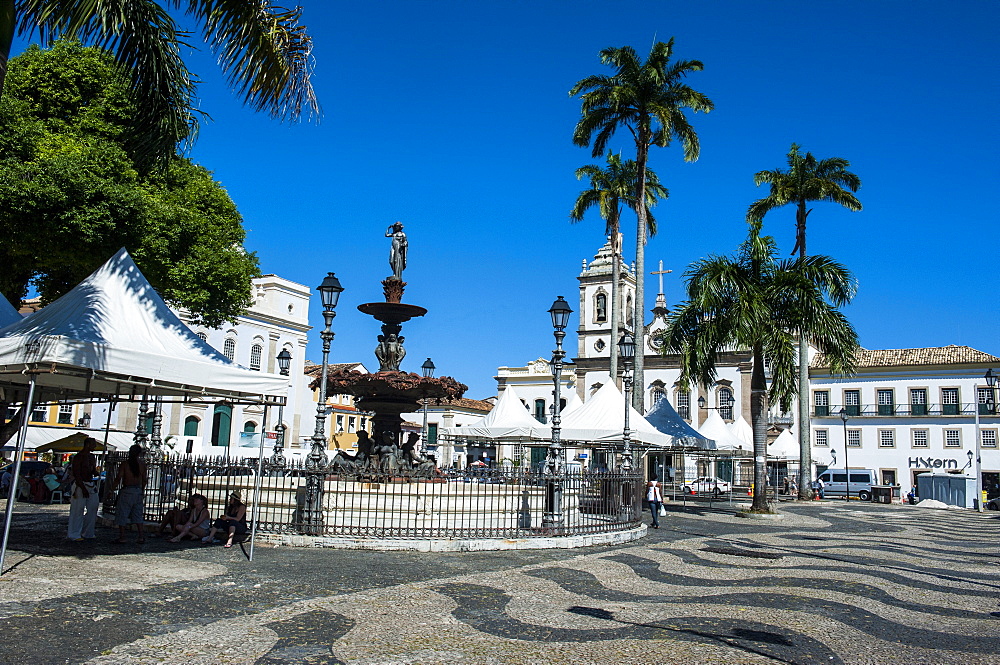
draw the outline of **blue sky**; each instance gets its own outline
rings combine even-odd
[[[703,146],[700,161],[685,164],[679,147],[654,150],[650,162],[672,194],[656,210],[661,232],[647,244],[647,267],[664,260],[668,305],[683,299],[683,269],[702,256],[731,253],[745,236],[747,204],[767,193],[752,184],[755,171],[780,167],[793,140],[819,157],[844,156],[862,179],[862,213],[818,203],[810,217],[809,252],[833,255],[856,272],[860,293],[846,311],[868,349],[962,344],[999,354],[996,240],[1000,89],[997,54],[1000,4],[986,1],[653,2],[649,1],[341,2],[302,0],[305,22],[315,41],[315,85],[325,112],[319,124],[281,124],[243,108],[225,87],[208,52],[192,53],[188,62],[201,78],[202,107],[214,120],[205,124],[191,157],[216,173],[238,205],[263,270],[314,287],[332,270],[345,286],[335,322],[332,361],[362,361],[372,370],[378,326],[355,307],[382,298],[379,281],[390,274],[385,228],[398,219],[405,224],[411,246],[404,301],[428,308],[427,316],[404,325],[410,372],[431,356],[441,373],[470,385],[469,397],[495,395],[495,368],[550,356],[553,342],[547,309],[558,294],[576,303],[579,266],[602,244],[604,223],[597,216],[572,226],[566,214],[583,185],[573,177],[576,167],[597,161],[570,141],[580,104],[566,93],[583,76],[606,71],[597,56],[603,47],[629,45],[646,54],[652,41],[676,37],[676,57],[703,60],[705,68],[688,82],[715,101],[716,111],[692,117]],[[792,250],[794,212],[781,208],[764,221],[785,255]],[[313,332],[308,359],[320,360],[318,335]],[[657,294],[655,277],[647,281],[647,310]],[[634,231],[626,234],[626,253],[634,255]],[[633,149],[624,136],[615,144],[630,156]],[[323,325],[316,304],[312,323]]]

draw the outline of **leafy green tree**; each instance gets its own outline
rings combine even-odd
[[[788,170],[778,169],[758,172],[755,176],[755,185],[769,184],[769,195],[752,203],[747,212],[747,223],[760,224],[767,213],[779,207],[794,205],[796,212],[796,242],[791,254],[798,252],[800,258],[806,257],[806,221],[813,209],[807,209],[807,203],[814,201],[827,201],[836,203],[852,211],[861,211],[862,205],[854,195],[861,185],[860,177],[847,170],[851,164],[845,159],[836,157],[818,160],[810,153],[800,154],[798,145],[793,143],[787,157]],[[799,499],[811,499],[810,478],[812,465],[811,454],[810,410],[808,375],[809,359],[808,340],[803,336],[799,341],[799,430],[800,458]]]
[[[605,234],[611,237],[612,253],[612,285],[610,326],[613,334],[610,343],[610,377],[617,382],[618,370],[618,357],[617,336],[619,331],[621,259],[620,217],[623,205],[635,209],[635,185],[639,174],[635,160],[622,160],[619,154],[607,153],[607,168],[594,164],[581,167],[576,171],[577,179],[589,178],[590,188],[580,192],[570,213],[572,223],[582,221],[587,210],[595,207],[606,223]],[[647,168],[646,188],[647,231],[651,237],[656,234],[656,221],[650,209],[660,199],[667,198],[668,192],[660,184],[655,172]]]
[[[124,71],[134,110],[125,143],[129,153],[142,168],[172,159],[177,143],[193,138],[197,130],[195,77],[188,71],[179,52],[187,46],[188,31],[181,28],[168,10],[181,8],[203,34],[233,88],[254,111],[267,111],[272,117],[294,119],[304,112],[319,112],[311,81],[311,39],[300,22],[301,9],[285,9],[268,0],[247,1],[233,0],[131,0],[125,3],[108,0],[0,0],[0,93],[3,89],[14,35],[30,36],[36,33],[48,44],[63,36],[110,49]]]
[[[0,293],[16,304],[34,284],[44,302],[58,298],[123,246],[129,249],[139,266],[169,303],[189,309],[196,319],[212,327],[237,317],[251,304],[250,280],[259,274],[256,257],[242,248],[245,232],[236,206],[210,172],[177,155],[162,169],[142,176],[124,146],[132,103],[127,81],[109,53],[63,40],[47,51],[34,46],[10,62],[8,84],[0,103],[0,235],[6,239],[0,247]]]
[[[753,512],[770,512],[766,497],[766,415],[770,401],[786,407],[797,393],[795,342],[804,333],[827,355],[834,373],[851,374],[858,342],[854,328],[837,308],[850,302],[856,291],[856,280],[846,268],[827,256],[809,256],[779,261],[773,238],[760,236],[760,225],[751,225],[751,232],[735,258],[714,256],[694,263],[686,273],[688,299],[674,310],[662,335],[663,352],[680,354],[681,382],[711,385],[716,377],[716,355],[728,349],[748,349],[752,352],[751,413],[755,455]],[[772,377],[770,388],[765,381],[764,360],[769,360]]]
[[[715,108],[711,100],[683,82],[689,73],[703,70],[703,64],[696,60],[672,61],[674,41],[672,37],[669,42],[654,43],[644,63],[632,47],[612,47],[600,51],[601,62],[614,68],[614,74],[589,76],[577,82],[568,94],[582,98],[581,115],[574,130],[573,140],[576,145],[584,147],[593,145],[592,153],[594,157],[604,154],[608,143],[616,132],[626,128],[634,140],[638,175],[633,199],[637,218],[636,276],[637,282],[635,306],[636,336],[635,380],[638,387],[633,396],[635,407],[642,413],[644,409],[644,350],[645,320],[644,289],[645,276],[644,253],[648,225],[645,205],[638,205],[646,188],[649,151],[650,147],[667,147],[675,138],[683,144],[685,161],[696,161],[701,153],[698,137],[685,114],[686,110],[707,112]]]

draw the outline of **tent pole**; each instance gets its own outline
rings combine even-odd
[[[34,393],[36,381],[36,376],[33,372],[30,376],[29,388],[26,400],[23,405],[24,413],[19,434],[12,478],[5,514],[4,526],[2,542],[0,546],[0,575],[4,574],[3,566],[7,548],[14,504],[18,494],[18,480],[26,439],[28,425],[33,406]]]
[[[108,402],[108,408],[103,440],[103,449],[101,452],[100,463],[100,467],[102,470],[106,470],[106,457],[108,449],[108,444],[109,434],[111,415],[115,405],[114,397],[112,396]]]
[[[250,551],[247,559],[252,562],[253,560],[255,540],[257,526],[260,509],[260,496],[262,479],[264,452],[264,440],[267,429],[267,419],[269,406],[265,402],[262,423],[262,431],[260,435],[260,439],[258,455],[258,466],[255,481],[253,504],[253,512],[251,518]]]

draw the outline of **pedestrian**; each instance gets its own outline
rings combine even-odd
[[[821,499],[825,499],[825,482],[820,478],[818,478],[811,483],[811,487],[816,495]]]
[[[92,452],[97,446],[97,441],[89,436],[83,443],[81,451],[74,456],[71,463],[72,474],[74,479],[70,505],[70,510],[67,535],[70,540],[77,542],[96,538],[95,529],[99,499],[97,481],[97,462]]]
[[[108,488],[109,495],[121,485],[115,508],[115,522],[119,530],[119,537],[113,543],[122,544],[126,542],[126,529],[128,525],[135,524],[138,532],[137,543],[141,544],[145,542],[144,523],[144,509],[143,494],[146,482],[146,465],[143,459],[144,451],[140,444],[133,444],[130,448],[125,462],[119,466],[115,478]]]
[[[652,528],[659,529],[659,514],[662,507],[662,496],[660,484],[655,474],[649,480],[647,484],[647,500],[650,507],[652,518]]]

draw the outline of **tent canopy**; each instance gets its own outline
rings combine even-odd
[[[622,442],[624,425],[625,398],[612,381],[608,381],[580,407],[572,411],[562,420],[562,439],[568,441],[607,442]],[[656,429],[641,414],[628,404],[630,433],[633,442],[650,446],[667,447],[671,442],[670,437]]]
[[[800,451],[799,444],[795,437],[789,429],[782,431],[779,435],[768,447],[767,453],[769,457],[787,460],[798,460],[800,457]]]
[[[753,432],[751,427],[741,415],[739,418],[728,426],[729,431],[738,439],[743,442],[748,449],[752,449],[753,443]]]
[[[528,413],[513,387],[508,385],[501,394],[494,408],[484,417],[464,427],[449,428],[442,433],[461,439],[547,440],[551,438],[551,428],[539,422]]]
[[[645,419],[656,429],[672,438],[673,445],[677,446],[692,447],[708,450],[715,449],[715,443],[697,432],[679,415],[665,396],[658,399],[650,411],[645,415]]]
[[[723,450],[734,450],[747,447],[745,443],[731,432],[717,410],[710,410],[705,422],[698,428],[698,432],[703,436],[714,440],[716,449]]]
[[[16,308],[15,308],[7,301],[5,297],[0,296],[0,330],[22,319]]]
[[[41,445],[35,448],[35,453],[50,452],[59,452],[63,453],[76,452],[80,452],[83,447],[83,442],[93,435],[83,432],[77,432],[73,434]],[[104,445],[98,438],[98,443],[94,450],[106,450]],[[108,450],[116,450],[115,446],[108,443]]]
[[[124,248],[72,290],[38,312],[0,330],[0,387],[23,388],[34,373],[43,401],[100,395],[177,395],[239,401],[283,402],[287,384],[286,378],[246,369],[229,360],[195,335],[162,300],[137,267]]]

